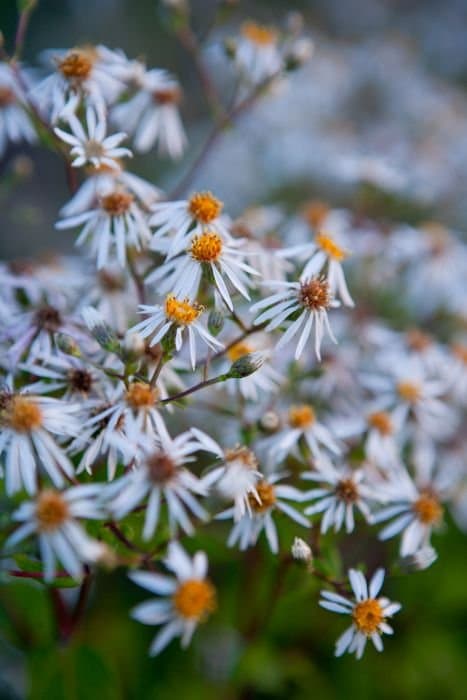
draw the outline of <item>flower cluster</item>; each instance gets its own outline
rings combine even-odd
[[[0,430],[1,488],[9,505],[6,562],[28,576],[27,562],[48,583],[67,576],[78,585],[99,567],[127,566],[131,581],[159,597],[136,606],[131,615],[142,623],[162,626],[149,650],[156,655],[177,635],[186,647],[197,625],[222,605],[222,590],[208,580],[206,553],[186,554],[199,532],[240,551],[263,546],[283,565],[307,562],[305,576],[323,579],[332,590],[322,591],[321,607],[351,616],[352,624],[337,641],[336,655],[352,651],[360,659],[368,639],[381,652],[381,634],[392,634],[388,621],[402,606],[379,596],[385,573],[379,568],[366,583],[360,549],[348,552],[350,589],[341,569],[328,577],[320,557],[319,539],[331,530],[337,559],[342,538],[351,533],[373,536],[390,578],[396,565],[410,572],[430,566],[437,557],[432,542],[448,507],[461,527],[467,527],[467,445],[462,423],[467,403],[467,346],[462,289],[467,269],[467,252],[454,233],[439,225],[391,226],[312,200],[293,210],[276,206],[253,207],[236,217],[213,191],[191,191],[185,179],[172,194],[126,169],[133,153],[152,150],[177,160],[188,143],[179,112],[183,92],[173,75],[100,45],[47,52],[49,73],[32,82],[14,58],[0,66],[0,152],[6,140],[33,142],[45,130],[80,182],[58,215],[57,229],[75,229],[83,255],[30,263],[15,261],[0,266]],[[237,37],[224,48],[241,87],[220,121],[226,126],[309,56],[312,43],[293,32],[249,22],[243,24]],[[442,311],[452,320],[438,338],[435,320]],[[398,553],[382,542],[396,538]],[[298,533],[290,552],[289,530]],[[131,541],[124,532],[126,523],[137,540]],[[173,576],[159,572],[160,561]]]

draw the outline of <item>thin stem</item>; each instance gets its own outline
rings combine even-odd
[[[164,361],[164,354],[161,349],[161,354],[154,371],[150,380],[150,387],[153,388],[155,387],[157,380],[163,367]]]
[[[128,267],[131,275],[135,283],[136,287],[139,304],[145,304],[146,298],[145,288],[144,284],[144,280],[142,276],[138,273],[136,269],[133,261],[130,255],[128,255],[127,258]]]
[[[20,570],[8,570],[8,575],[14,577],[21,578],[25,578],[37,580],[44,580],[44,574],[41,572],[35,572]],[[55,578],[70,578],[70,576],[67,572],[63,571],[56,572]]]
[[[71,636],[81,621],[85,612],[91,588],[92,580],[92,576],[88,568],[81,584],[77,602],[70,618],[69,636]]]
[[[19,60],[24,44],[31,15],[36,6],[36,0],[29,0],[27,7],[20,13],[16,32],[14,49],[13,60]]]
[[[226,380],[231,377],[228,373],[224,373],[208,380],[203,381],[177,394],[168,397],[160,401],[162,404],[177,400],[206,387]]]

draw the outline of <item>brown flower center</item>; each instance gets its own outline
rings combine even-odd
[[[378,411],[369,415],[367,419],[369,426],[375,428],[382,435],[387,436],[393,434],[394,428],[391,417],[387,412],[383,411]]]
[[[162,105],[172,104],[177,105],[180,103],[182,95],[180,88],[177,86],[171,88],[159,89],[154,91],[153,96],[154,100],[157,104]]]
[[[186,619],[200,621],[205,619],[216,607],[216,592],[214,587],[208,580],[188,579],[180,584],[173,596],[172,600],[175,609],[180,616]]]
[[[24,433],[29,433],[39,428],[43,423],[43,418],[41,410],[39,406],[33,399],[26,396],[19,395],[11,397],[7,404],[6,419],[9,426],[17,432]]]
[[[313,311],[325,310],[329,308],[331,300],[328,281],[324,278],[315,277],[302,282],[300,287],[298,299],[301,305]]]
[[[378,631],[379,626],[384,620],[383,610],[380,603],[375,599],[367,599],[356,604],[353,609],[352,614],[353,621],[358,630],[359,631],[368,636]]]
[[[58,310],[51,306],[45,306],[37,310],[35,317],[36,324],[40,329],[52,332],[59,330],[62,324],[62,319]]]
[[[312,426],[316,420],[316,415],[314,409],[310,405],[305,404],[297,406],[290,407],[288,420],[291,427],[296,428],[305,429]]]
[[[82,82],[89,78],[92,71],[94,62],[93,58],[89,52],[80,50],[75,50],[70,52],[62,59],[58,63],[58,69],[67,80],[75,82]]]
[[[143,408],[148,409],[154,406],[158,398],[158,392],[156,388],[152,388],[147,384],[140,382],[134,382],[130,384],[126,393],[126,402],[134,409],[141,409]]]
[[[129,211],[129,210],[134,198],[131,194],[123,192],[113,192],[101,198],[101,206],[104,211],[111,216],[117,217],[122,216]]]
[[[354,481],[350,478],[345,478],[338,482],[335,488],[335,493],[337,498],[347,504],[351,504],[357,501],[359,496],[357,486]]]
[[[219,216],[223,207],[223,203],[215,197],[213,196],[211,192],[201,192],[193,194],[189,201],[188,208],[192,217],[201,223],[205,224],[209,224]]]
[[[425,493],[418,498],[413,505],[413,510],[420,522],[425,525],[432,525],[436,524],[441,520],[443,513],[443,508],[436,497],[433,494]]]
[[[217,233],[208,231],[198,236],[194,236],[189,251],[192,257],[200,263],[209,263],[217,261],[222,253],[223,245],[221,237]]]
[[[119,275],[113,272],[106,270],[101,270],[98,275],[99,283],[102,289],[110,293],[114,293],[119,292],[124,290],[126,286],[125,279],[123,275]]]
[[[38,495],[36,506],[36,517],[38,521],[38,527],[41,532],[52,532],[60,527],[69,517],[69,509],[68,504],[59,492],[52,490],[45,490]]]
[[[10,88],[2,86],[0,89],[0,109],[4,108],[15,102],[16,98],[15,94]]]
[[[68,380],[70,387],[73,391],[85,394],[89,393],[92,387],[93,382],[93,378],[90,372],[86,370],[78,369],[73,369],[68,372]]]
[[[146,463],[150,479],[156,484],[164,484],[170,481],[175,476],[177,468],[173,460],[167,453],[161,451],[152,454],[148,459]]]
[[[426,349],[432,344],[432,340],[430,336],[423,332],[415,328],[410,330],[406,333],[406,337],[408,346],[413,350],[417,352],[422,352]]]
[[[253,511],[257,513],[263,513],[270,509],[276,503],[276,498],[274,486],[265,481],[261,481],[256,484],[256,490],[260,499],[259,502],[253,493],[248,493],[248,501]]]

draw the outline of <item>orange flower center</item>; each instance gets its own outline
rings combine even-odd
[[[59,492],[52,490],[45,490],[38,495],[36,506],[36,517],[38,521],[39,530],[42,532],[51,532],[59,528],[69,517],[69,509],[68,504]]]
[[[408,381],[403,381],[398,383],[397,388],[400,397],[407,402],[415,404],[420,400],[421,396],[421,389],[420,385],[414,382]]]
[[[29,433],[39,428],[43,422],[43,416],[40,408],[34,400],[28,397],[19,395],[20,396],[13,396],[7,407],[7,422],[10,427],[17,432],[24,433]]]
[[[223,204],[220,200],[213,196],[211,192],[200,192],[195,194],[189,199],[188,209],[192,217],[201,223],[208,224],[217,218],[221,212]]]
[[[180,584],[173,596],[173,604],[178,614],[182,617],[186,619],[199,621],[205,619],[216,607],[216,592],[214,587],[208,580],[188,579]]]
[[[341,262],[343,260],[347,257],[347,254],[330,236],[323,233],[319,233],[316,237],[316,243],[329,257]]]
[[[383,411],[378,411],[369,415],[367,419],[369,425],[385,436],[389,435],[393,433],[394,429],[391,417],[387,412]]]
[[[329,206],[324,202],[317,200],[313,200],[305,205],[302,212],[302,216],[312,229],[320,228],[319,227],[329,212]]]
[[[379,625],[384,621],[384,617],[381,605],[376,599],[367,599],[356,604],[353,609],[352,614],[353,621],[358,630],[359,631],[368,636],[378,631]]]
[[[157,389],[151,387],[147,384],[140,382],[132,382],[130,385],[126,393],[126,401],[133,409],[150,408],[154,406],[158,398],[158,393]]]
[[[189,251],[194,259],[201,263],[209,263],[217,261],[222,253],[223,245],[221,238],[217,233],[208,231],[198,236],[194,236]]]
[[[276,501],[276,498],[274,486],[265,481],[261,481],[256,484],[256,490],[260,499],[259,502],[253,493],[248,493],[248,501],[253,511],[257,513],[264,513],[274,505]]]
[[[230,361],[233,362],[244,356],[253,352],[253,348],[248,343],[244,342],[238,342],[230,347],[227,351],[227,356]]]
[[[175,87],[156,90],[153,93],[154,101],[160,105],[173,104],[179,104],[181,100],[182,94],[180,88],[177,86],[173,86]]]
[[[90,75],[93,67],[94,61],[90,53],[80,50],[75,50],[68,53],[63,59],[58,62],[58,68],[62,74],[67,80],[80,82],[86,80]]]
[[[242,24],[241,31],[242,35],[251,42],[259,46],[268,46],[276,43],[278,39],[278,32],[273,28],[258,24],[252,21],[247,21]]]
[[[354,481],[350,478],[346,478],[339,481],[336,486],[335,491],[337,498],[346,503],[349,504],[355,503],[358,499],[358,490],[356,485]]]
[[[437,523],[441,520],[443,513],[443,508],[435,496],[427,493],[428,494],[423,494],[417,499],[413,505],[413,509],[418,519],[425,525],[433,525]]]
[[[104,211],[111,216],[122,216],[129,210],[134,198],[130,194],[122,192],[114,192],[101,198],[101,206]]]
[[[315,277],[301,283],[299,294],[299,301],[301,305],[313,311],[316,311],[328,309],[330,305],[330,296],[329,285],[326,279]]]
[[[458,344],[454,344],[452,348],[452,350],[453,354],[465,364],[467,365],[467,345]]]
[[[310,405],[303,404],[303,405],[291,407],[289,411],[289,423],[292,428],[297,428],[304,429],[313,425],[316,420],[316,415],[314,410]]]
[[[192,305],[189,303],[188,299],[178,300],[171,294],[166,297],[165,304],[165,314],[168,319],[180,325],[189,325],[195,321],[199,317],[203,310],[202,306],[196,303]]]

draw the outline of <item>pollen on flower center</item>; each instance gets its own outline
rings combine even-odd
[[[66,521],[69,516],[69,508],[67,503],[59,492],[52,490],[44,490],[38,497],[36,507],[36,517],[38,521],[38,527],[41,532],[51,532],[57,529]]]
[[[188,579],[180,584],[173,596],[172,600],[175,609],[180,616],[187,619],[199,621],[205,619],[216,607],[216,592],[214,587],[208,580]]]
[[[134,198],[131,194],[122,192],[113,192],[101,198],[101,205],[102,209],[111,216],[122,216],[129,210]]]
[[[256,490],[259,497],[259,501],[253,493],[248,493],[248,501],[253,511],[257,513],[264,513],[275,504],[276,498],[274,486],[265,481],[261,481],[256,484]]]
[[[316,237],[316,244],[330,257],[336,260],[341,261],[347,257],[346,253],[330,236],[325,234],[321,232]]]
[[[242,24],[241,31],[242,35],[251,42],[260,46],[268,46],[276,43],[278,38],[278,34],[276,30],[267,26],[258,24],[252,21],[248,21]]]
[[[325,310],[329,308],[331,300],[330,295],[329,285],[326,279],[316,277],[302,282],[299,291],[299,301],[301,305],[313,311]]]
[[[171,88],[160,89],[153,91],[153,97],[156,103],[160,105],[175,104],[179,104],[181,100],[182,94],[180,89],[177,85]]]
[[[421,396],[421,388],[419,384],[415,382],[409,381],[403,381],[398,383],[397,388],[400,397],[404,400],[410,403],[416,403],[420,400]]]
[[[382,435],[387,436],[393,433],[394,429],[391,417],[387,412],[383,411],[377,411],[370,414],[367,419],[369,425],[377,430]]]
[[[201,192],[193,194],[189,201],[188,208],[193,218],[204,224],[209,224],[219,216],[223,207],[223,203],[215,197],[213,196],[211,192]]]
[[[336,484],[335,493],[338,499],[348,504],[355,503],[358,499],[358,490],[356,485],[354,481],[350,478],[342,479]]]
[[[62,74],[66,79],[80,82],[85,80],[90,76],[94,62],[89,52],[74,50],[76,51],[69,52],[63,59],[58,62],[58,68]]]
[[[189,251],[194,259],[202,263],[209,263],[217,261],[222,253],[223,245],[221,237],[217,233],[208,231],[198,236],[194,236]]]
[[[309,405],[304,404],[299,406],[294,406],[290,408],[288,420],[291,427],[304,429],[312,426],[316,420],[316,415],[314,409]]]
[[[413,505],[413,510],[420,521],[426,525],[432,525],[437,523],[441,520],[443,513],[443,508],[436,497],[429,493],[423,494],[417,499]]]
[[[189,303],[188,299],[181,300],[177,300],[174,295],[170,294],[166,297],[165,304],[165,314],[168,319],[180,325],[189,325],[195,321],[199,317],[203,310],[202,306],[196,303],[192,304]]]
[[[241,462],[244,467],[253,470],[257,470],[258,462],[256,456],[250,449],[245,446],[237,446],[234,448],[226,449],[224,454],[226,462]]]
[[[6,415],[7,422],[13,430],[22,433],[29,433],[39,428],[43,422],[43,418],[41,410],[37,403],[31,398],[19,395],[20,396],[13,396],[8,403]]]
[[[253,348],[248,343],[244,342],[238,342],[231,346],[227,351],[227,356],[230,361],[233,362],[244,356],[253,352]]]
[[[6,87],[0,87],[0,109],[8,106],[14,102],[16,98],[14,92],[10,89]]]
[[[163,484],[168,482],[175,476],[177,468],[172,458],[167,453],[160,451],[152,454],[148,459],[146,463],[150,479],[156,484]]]
[[[352,614],[353,621],[358,630],[359,631],[368,636],[378,631],[379,626],[384,620],[383,610],[378,600],[374,599],[367,599],[356,604],[353,609]]]
[[[154,406],[158,398],[158,392],[156,388],[152,388],[147,384],[140,382],[132,382],[130,385],[126,393],[126,401],[133,409],[150,408]]]

